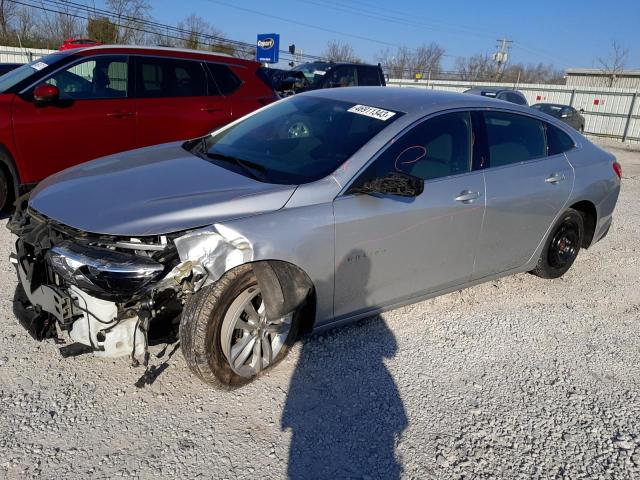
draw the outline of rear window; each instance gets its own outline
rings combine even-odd
[[[206,74],[201,63],[196,61],[183,60],[166,58],[156,58],[138,57],[137,62],[137,96],[145,98],[180,97],[207,96],[207,83]]]
[[[378,67],[362,66],[358,68],[358,86],[377,86],[381,85],[379,71]]]
[[[527,103],[525,99],[521,96],[515,93],[510,92],[506,92],[504,95],[504,99],[512,103],[520,105],[527,105]]]
[[[232,93],[238,89],[242,83],[242,82],[227,65],[212,63],[208,63],[207,66],[212,76],[217,87],[222,95],[227,95]]]
[[[550,124],[546,124],[547,147],[548,151],[548,155],[556,155],[573,149],[575,145],[571,137],[560,129]]]
[[[495,167],[507,165],[546,156],[546,147],[543,122],[527,116],[503,112],[484,112],[485,121],[489,146],[490,166]]]

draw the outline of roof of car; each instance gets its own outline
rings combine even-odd
[[[315,90],[297,95],[306,95],[356,103],[411,114],[422,115],[450,108],[492,107],[506,108],[530,113],[529,107],[522,106],[488,97],[480,96],[473,96],[461,93],[412,88],[382,87],[343,87],[341,88]]]
[[[379,65],[377,64],[358,63],[354,62],[338,62],[322,60],[318,60],[316,61],[308,62],[298,65],[317,64],[325,65],[329,67],[340,66],[370,66],[379,67]]]
[[[210,56],[225,57],[245,61],[252,62],[252,60],[239,59],[223,52],[218,52],[198,50],[160,46],[149,46],[127,45],[94,45],[96,46],[82,47],[77,49],[73,49],[72,52],[81,52],[107,50],[130,50],[156,52],[180,53],[193,55]]]
[[[497,93],[505,91],[515,92],[513,93],[522,94],[519,91],[512,88],[496,87],[486,86],[488,87],[473,87],[465,91],[464,93],[478,94],[485,93]]]
[[[533,105],[531,106],[534,107],[540,105],[555,107],[557,107],[561,108],[570,107],[570,106],[562,104],[552,103],[542,102],[540,102]]]

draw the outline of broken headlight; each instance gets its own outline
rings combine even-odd
[[[51,248],[47,254],[47,260],[52,269],[66,281],[100,298],[111,300],[118,297],[135,294],[161,275],[164,270],[163,265],[149,258],[98,247],[80,245],[69,242],[64,242],[59,245]]]

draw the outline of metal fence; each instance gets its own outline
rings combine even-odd
[[[16,47],[0,46],[0,63],[27,63],[37,59],[47,54],[54,52],[54,50],[40,49],[25,49]]]
[[[394,87],[415,88],[420,88],[461,92],[474,86],[502,86],[506,88],[516,88],[525,95],[529,104],[543,102],[569,105],[579,110],[583,110],[582,114],[585,118],[585,134],[606,137],[617,139],[631,143],[640,143],[640,93],[636,90],[616,88],[589,88],[558,85],[536,84],[501,84],[482,82],[431,80],[410,80],[390,79],[387,84]]]

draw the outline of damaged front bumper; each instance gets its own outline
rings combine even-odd
[[[114,357],[130,355],[135,363],[141,355],[146,363],[151,323],[172,323],[179,315],[187,297],[206,285],[213,283],[229,269],[251,260],[253,252],[247,239],[220,224],[174,235],[150,238],[118,238],[77,231],[44,217],[33,210],[18,208],[7,227],[17,236],[16,253],[11,255],[11,262],[15,265],[20,283],[14,302],[14,310],[20,321],[35,339],[56,338],[66,340],[72,347],[66,351],[84,353],[90,350],[99,356]]]

